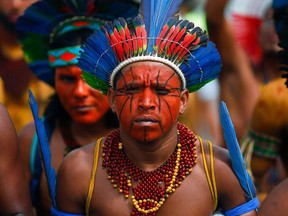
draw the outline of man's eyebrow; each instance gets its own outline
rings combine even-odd
[[[122,71],[120,71],[120,75],[124,82],[125,87],[127,84],[125,77]]]
[[[175,71],[174,71],[167,80],[166,83],[167,85],[168,83],[176,73]]]

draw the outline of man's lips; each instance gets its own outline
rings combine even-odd
[[[134,123],[144,125],[149,125],[157,123],[157,125],[159,121],[155,118],[153,117],[139,117],[141,118],[137,118],[134,122]]]
[[[87,105],[82,105],[78,106],[75,106],[71,109],[74,110],[82,112],[88,111],[92,109],[95,109],[95,106]]]

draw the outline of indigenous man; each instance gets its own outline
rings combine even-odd
[[[83,71],[83,75],[88,84],[108,95],[111,109],[116,113],[120,122],[120,127],[104,138],[99,139],[96,144],[87,145],[68,154],[59,169],[57,178],[56,203],[53,210],[53,215],[178,215],[210,215],[219,207],[228,215],[255,215],[258,207],[258,199],[252,196],[248,197],[244,190],[247,186],[240,183],[232,168],[228,151],[201,139],[183,125],[178,122],[178,118],[184,111],[187,105],[189,92],[195,91],[218,76],[221,66],[220,57],[213,43],[209,42],[205,32],[187,20],[178,20],[177,11],[182,1],[170,1],[150,0],[141,2],[139,17],[128,19],[119,18],[107,24],[93,34],[84,45],[82,54],[79,60],[79,66]]]

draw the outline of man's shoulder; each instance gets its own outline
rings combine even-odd
[[[94,157],[95,142],[94,144],[89,144],[82,147],[76,149],[67,154],[64,159],[61,165],[61,171],[63,172],[69,171],[73,176],[73,174],[78,175],[81,173],[87,172],[88,169],[90,174]]]
[[[219,163],[230,164],[230,160],[231,161],[229,153],[227,149],[220,146],[214,144],[208,140],[200,139],[199,138],[196,144],[198,150],[197,153],[198,155],[202,155],[203,152],[201,151],[204,151],[205,155],[207,158],[211,158],[213,154],[213,158],[215,163]],[[203,150],[200,143],[202,142],[203,146]]]

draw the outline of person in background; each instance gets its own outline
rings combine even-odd
[[[37,0],[0,0],[0,7],[0,66],[0,101],[7,109],[12,119],[12,120],[17,132],[23,126],[32,120],[32,117],[29,106],[27,102],[28,98],[27,90],[30,86],[36,93],[35,95],[42,111],[48,97],[53,91],[45,84],[37,80],[27,65],[23,57],[23,53],[16,33],[16,22],[19,16],[23,14],[24,10]],[[20,108],[22,112],[18,112]]]
[[[287,70],[288,62],[287,54],[288,48],[287,42],[288,28],[288,21],[287,17],[288,13],[288,2],[284,0],[274,0],[273,3],[274,15],[275,27],[280,40],[279,45],[281,49],[278,54],[281,61],[281,66],[280,70],[283,74],[283,78],[286,78],[285,84],[288,89],[287,78],[287,74],[288,68]],[[288,210],[288,199],[287,201],[288,193],[288,178],[287,178],[281,182],[272,189],[263,201],[259,210],[259,215],[262,216],[270,216],[268,215],[282,216],[286,215]],[[288,161],[287,157],[288,147],[287,143],[288,135],[288,128],[286,125],[282,133],[281,140],[283,141],[281,147],[280,145],[279,153],[284,165],[287,175],[288,171]]]
[[[47,83],[55,89],[55,93],[52,97],[44,112],[43,120],[45,125],[48,139],[50,143],[52,158],[52,166],[57,172],[59,165],[67,153],[78,147],[95,142],[100,137],[104,136],[113,129],[118,126],[118,121],[115,115],[110,109],[107,97],[100,92],[88,86],[82,77],[82,71],[77,66],[80,48],[85,39],[92,34],[94,30],[99,29],[100,25],[113,18],[120,16],[129,17],[134,15],[138,10],[138,5],[132,1],[104,1],[100,0],[90,1],[54,1],[39,1],[28,7],[23,16],[18,19],[17,26],[17,32],[24,51],[25,57],[29,66],[39,79]],[[31,195],[34,207],[37,209],[38,216],[50,215],[51,202],[49,196],[47,184],[42,171],[39,149],[37,147],[38,140],[35,131],[34,121],[22,128],[18,134],[20,145],[21,155],[24,161],[26,175],[30,184]]]
[[[247,132],[254,107],[259,96],[261,85],[281,76],[278,71],[279,61],[276,57],[276,53],[277,37],[275,30],[271,29],[270,23],[271,19],[265,19],[265,15],[271,6],[271,0],[240,1],[236,0],[232,1],[226,0],[207,0],[205,7],[207,24],[209,35],[212,41],[214,41],[221,55],[223,63],[223,68],[219,77],[220,87],[220,99],[225,101],[230,111],[232,120],[236,131],[237,137],[240,144]]]
[[[219,83],[218,79],[216,79],[206,85],[198,91],[190,94],[189,98],[189,102],[187,108],[183,114],[179,117],[179,121],[183,123],[193,131],[198,134],[206,137],[216,145],[223,145],[223,138],[221,134],[221,126],[219,120],[218,112],[219,108]],[[195,24],[195,25],[200,27],[207,32],[206,18],[204,8],[205,0],[184,0],[182,4],[180,9],[180,13],[182,17],[188,20],[192,20]]]
[[[179,20],[178,11],[181,1],[148,0],[141,1],[139,16],[132,19],[119,18],[97,30],[84,44],[82,53],[78,64],[82,70],[85,81],[108,96],[111,109],[116,113],[119,120],[119,129],[113,131],[93,144],[82,147],[68,154],[63,161],[57,175],[56,205],[53,211],[56,215],[168,215],[210,215],[219,207],[229,215],[255,215],[259,203],[254,192],[248,196],[243,190],[248,186],[253,192],[253,185],[241,185],[231,167],[234,160],[230,158],[227,150],[203,140],[178,121],[178,117],[185,111],[189,98],[189,92],[195,92],[207,83],[217,78],[221,68],[221,60],[218,51],[202,29],[187,20]]]
[[[283,166],[283,162],[287,161],[288,153],[285,147],[287,138],[288,114],[286,110],[288,109],[288,89],[285,87],[283,78],[278,78],[270,82],[261,88],[261,92],[253,111],[251,120],[247,134],[243,140],[241,148],[247,162],[248,169],[251,170],[259,197],[262,201],[270,190],[287,176],[285,169],[280,167]],[[288,170],[288,164],[286,170]],[[283,171],[280,172],[281,168]]]
[[[0,215],[6,216],[13,215],[33,216],[33,211],[31,203],[29,197],[29,191],[24,174],[23,167],[20,154],[16,131],[9,115],[5,107],[0,103],[0,135],[1,139],[0,144],[1,149],[0,156],[0,204],[1,202]]]

